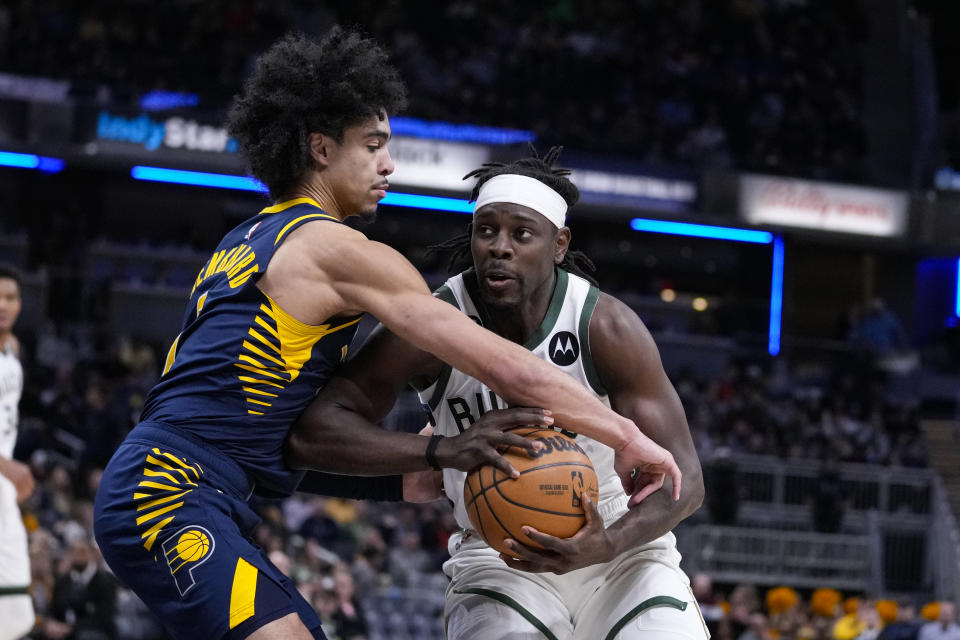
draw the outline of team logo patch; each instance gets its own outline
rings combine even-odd
[[[196,583],[192,572],[200,565],[207,561],[214,551],[215,543],[214,538],[206,528],[196,525],[188,525],[179,530],[163,542],[162,547],[165,559],[182,598]]]
[[[580,353],[580,347],[577,337],[572,333],[566,331],[562,331],[553,335],[548,346],[548,352],[552,361],[559,366],[567,366],[572,364],[577,361]]]

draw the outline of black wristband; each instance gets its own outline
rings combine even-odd
[[[442,468],[439,464],[435,454],[438,443],[445,436],[439,435],[431,435],[425,451],[425,457],[428,464],[435,470],[441,470]]]

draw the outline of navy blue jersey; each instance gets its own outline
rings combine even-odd
[[[282,447],[288,429],[341,362],[357,329],[360,316],[336,318],[323,325],[307,325],[293,318],[255,285],[279,245],[290,233],[304,223],[321,220],[339,224],[339,220],[323,212],[314,200],[304,197],[265,208],[259,214],[229,232],[197,276],[183,320],[182,329],[168,352],[161,380],[149,394],[141,420],[173,425],[203,440],[238,463],[254,482],[256,494],[281,497],[294,491],[303,474],[289,469],[283,464]]]

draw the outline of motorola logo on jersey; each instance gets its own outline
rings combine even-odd
[[[196,583],[192,572],[200,565],[207,561],[214,551],[215,545],[215,539],[206,528],[196,525],[189,525],[182,528],[165,540],[162,545],[164,556],[181,597],[194,587]]]
[[[580,347],[576,336],[572,333],[566,331],[562,331],[555,334],[551,339],[548,348],[548,352],[552,361],[559,366],[567,366],[573,364],[578,359],[580,352]]]

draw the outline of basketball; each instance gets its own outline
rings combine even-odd
[[[492,548],[510,556],[514,554],[503,542],[505,538],[511,538],[528,546],[540,548],[538,544],[524,534],[521,527],[527,525],[552,536],[566,538],[576,533],[586,520],[581,495],[585,490],[596,504],[598,497],[598,480],[590,460],[574,439],[551,429],[523,427],[511,431],[543,443],[545,448],[533,455],[517,447],[511,447],[502,455],[521,473],[518,479],[511,478],[493,465],[483,465],[468,473],[464,487],[464,505],[474,529]]]
[[[179,537],[176,546],[176,550],[179,558],[185,562],[192,562],[198,560],[204,556],[209,546],[209,542],[207,537],[203,532],[196,530],[189,530]]]

